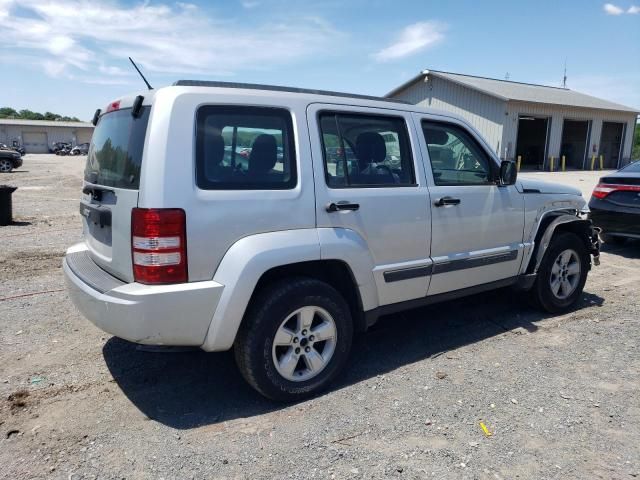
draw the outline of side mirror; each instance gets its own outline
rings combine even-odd
[[[514,185],[516,181],[517,177],[517,170],[516,163],[512,161],[504,160],[500,164],[499,183],[500,186],[505,186]]]

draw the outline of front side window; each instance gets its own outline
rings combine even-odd
[[[421,125],[427,146],[435,184],[440,185],[481,185],[491,183],[492,179],[491,160],[483,150],[466,130],[456,125],[445,123],[424,121]]]
[[[415,184],[413,161],[404,119],[397,117],[374,116],[356,114],[322,113],[319,118],[324,154],[326,183],[331,188],[352,187],[406,186]]]
[[[284,109],[261,107],[220,106],[203,106],[197,112],[196,156],[196,183],[200,189],[292,189],[296,184],[295,151],[292,122],[290,113]]]

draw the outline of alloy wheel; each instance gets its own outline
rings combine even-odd
[[[0,172],[8,173],[9,172],[13,169],[13,165],[11,161],[7,159],[0,159]]]
[[[572,249],[568,249],[561,252],[555,260],[552,266],[550,276],[550,285],[553,295],[559,299],[564,300],[574,293],[580,281],[581,267],[580,257],[576,251]]]
[[[325,309],[315,306],[305,306],[294,311],[281,323],[275,334],[272,349],[272,356],[276,370],[282,377],[289,381],[300,382],[314,378],[327,366],[333,356],[336,347],[337,331],[334,319]]]

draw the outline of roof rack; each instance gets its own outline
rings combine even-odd
[[[283,92],[320,95],[358,99],[380,101],[390,103],[410,104],[410,102],[382,97],[364,95],[330,91],[270,85],[242,83],[215,81],[183,80],[179,80],[173,83],[174,86],[211,87],[261,90]]]

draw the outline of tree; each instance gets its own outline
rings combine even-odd
[[[0,118],[16,118],[18,117],[18,113],[15,109],[8,107],[4,107],[0,108]]]
[[[640,123],[637,123],[635,129],[633,144],[632,156],[632,160],[640,160]]]
[[[17,111],[10,107],[0,107],[0,118],[24,119],[29,120],[41,120],[58,121],[81,122],[77,117],[62,116],[58,114],[50,112],[46,112],[42,114],[38,112],[34,112],[28,109],[24,109]]]

